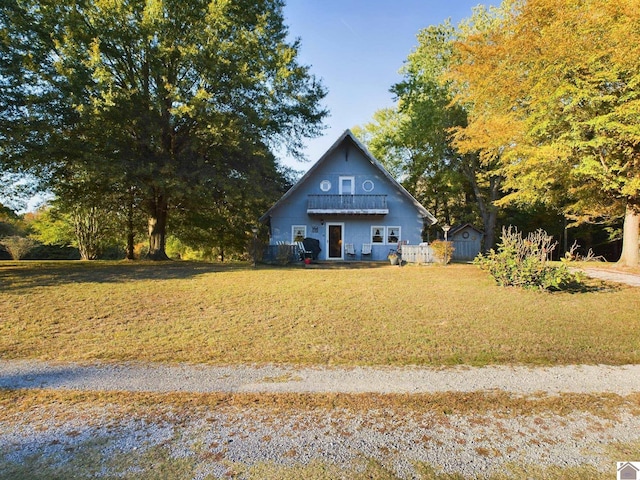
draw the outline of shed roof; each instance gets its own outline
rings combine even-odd
[[[283,202],[306,183],[306,182],[313,174],[331,155],[336,150],[345,142],[349,141],[359,149],[367,160],[384,175],[385,178],[406,198],[415,206],[421,216],[429,221],[430,225],[437,223],[437,219],[423,206],[399,183],[390,174],[384,167],[367,149],[354,135],[348,128],[309,170],[305,174],[302,178],[285,193],[259,220],[263,223],[267,222],[272,212]]]
[[[451,236],[467,228],[473,229],[477,232],[483,236],[484,232],[473,225],[473,224],[469,223],[465,223],[465,224],[456,225],[452,226],[448,234]]]

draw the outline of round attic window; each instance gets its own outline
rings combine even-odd
[[[374,189],[374,185],[373,181],[369,180],[365,180],[362,185],[363,190],[366,192],[370,192]]]
[[[320,189],[324,192],[326,192],[330,190],[331,188],[331,182],[327,180],[323,180],[320,184]]]
[[[468,239],[469,237],[469,232],[465,231],[466,232],[463,232],[462,236],[464,239]]]

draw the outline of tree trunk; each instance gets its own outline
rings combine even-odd
[[[135,235],[133,232],[133,228],[128,226],[127,240],[126,255],[126,259],[129,260],[134,260],[135,258]]]
[[[488,205],[485,205],[485,212],[483,215],[485,233],[484,242],[484,251],[487,252],[495,247],[495,236],[498,214],[498,209],[495,205],[495,203],[500,197],[500,186],[502,182],[502,177],[492,176],[490,179],[490,183],[489,200]]]
[[[495,247],[495,232],[497,221],[497,209],[493,207],[488,210],[488,212],[483,216],[484,230],[484,243],[483,248],[484,252],[487,252]]]
[[[166,195],[158,194],[152,201],[150,207],[148,223],[149,241],[149,247],[148,258],[152,260],[170,260],[165,251],[166,241],[166,228],[168,213]]]
[[[640,255],[639,249],[640,227],[640,211],[638,205],[628,201],[627,203],[623,228],[623,237],[622,252],[617,265],[634,267],[639,265]]]
[[[134,209],[133,190],[131,187],[130,192],[130,196],[128,200],[127,211],[127,235],[126,260],[135,260],[135,241],[134,218]]]
[[[483,221],[484,237],[483,251],[487,252],[495,246],[495,232],[497,221],[498,210],[494,202],[500,198],[500,187],[503,179],[499,176],[491,175],[489,181],[489,187],[488,198],[485,197],[477,179],[479,169],[477,156],[472,154],[464,157],[462,163],[462,170],[467,179],[470,183]]]
[[[100,230],[99,226],[100,220],[98,217],[97,209],[94,207],[76,208],[73,213],[74,226],[79,252],[82,260],[96,260],[100,252]]]

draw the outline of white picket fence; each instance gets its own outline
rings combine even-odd
[[[401,245],[401,256],[403,261],[409,263],[432,263],[436,261],[432,250],[430,246],[425,244],[421,245]]]

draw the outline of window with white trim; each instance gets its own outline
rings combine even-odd
[[[385,227],[383,226],[372,226],[371,229],[371,243],[374,244],[384,244],[385,232]]]
[[[292,227],[292,241],[295,242],[301,242],[306,236],[306,225],[295,225],[293,226]]]
[[[391,226],[387,227],[387,244],[396,244],[400,241],[401,235],[400,236],[401,231],[401,227],[397,226]]]
[[[355,195],[355,177],[351,176],[339,176],[339,195]]]

